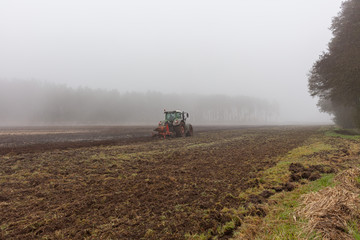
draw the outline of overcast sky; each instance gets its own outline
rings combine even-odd
[[[337,0],[181,0],[102,0],[0,0],[0,79],[31,79],[66,84],[73,87],[84,86],[95,88],[117,89],[121,92],[134,91],[159,91],[163,92],[241,95],[253,96],[278,101],[281,111],[280,121],[322,122],[331,118],[327,115],[320,114],[316,107],[316,100],[310,97],[307,90],[307,73],[318,56],[327,49],[327,45],[332,35],[329,29],[332,19],[340,10],[341,1]]]

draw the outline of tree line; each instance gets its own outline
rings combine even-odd
[[[360,128],[360,0],[349,0],[344,2],[338,15],[333,20],[331,28],[333,35],[332,39],[328,45],[328,50],[322,54],[314,64],[309,75],[309,91],[312,96],[318,96],[319,100],[318,105],[321,111],[329,113],[334,115],[334,121],[341,126],[347,128]]]
[[[93,89],[82,87],[76,89],[63,85],[30,81],[0,81],[0,125],[22,125],[35,124],[39,125],[86,124],[155,124],[163,118],[163,109],[172,110],[179,109],[190,113],[190,122],[201,124],[252,124],[257,123],[262,124],[274,120],[278,114],[278,107],[276,103],[271,103],[265,100],[244,96],[208,95],[186,94],[166,94],[155,92],[140,93],[136,92],[122,93],[116,90]]]

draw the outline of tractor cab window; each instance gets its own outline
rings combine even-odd
[[[165,119],[169,121],[171,121],[175,119],[176,117],[175,112],[170,112],[166,113]]]
[[[182,118],[182,114],[178,112],[176,112],[176,118],[182,119],[180,118]]]
[[[167,112],[165,116],[165,120],[172,121],[175,119],[180,119],[182,118],[182,114],[178,112]]]

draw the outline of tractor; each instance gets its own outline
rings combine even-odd
[[[157,133],[153,134],[154,138],[156,136],[165,138],[170,137],[178,137],[193,136],[193,128],[191,124],[186,124],[186,120],[189,116],[189,114],[183,111],[178,110],[172,111],[168,111],[164,110],[165,118],[165,119],[159,122],[158,127],[153,130]]]

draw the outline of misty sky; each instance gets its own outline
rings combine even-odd
[[[332,36],[329,28],[333,17],[340,11],[341,0],[333,0],[183,0],[179,1],[165,0],[63,0],[59,1],[39,0],[0,0],[0,79],[10,80],[15,79],[27,80],[31,79],[66,84],[73,87],[86,86],[94,88],[117,89],[121,92],[134,91],[153,91],[184,93],[243,95],[278,101],[281,111],[280,121],[322,122],[330,119],[328,115],[317,113],[316,100],[310,97],[307,90],[307,73],[318,56],[327,49],[327,44]]]

